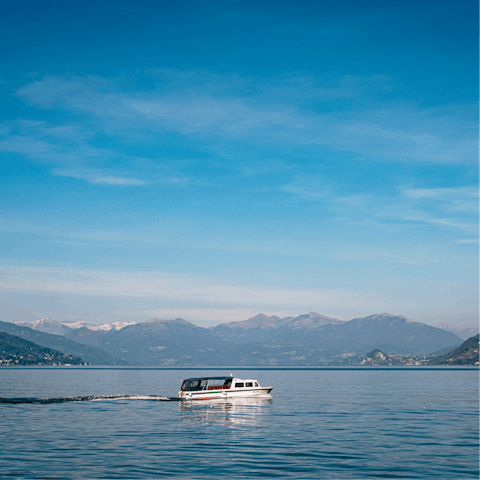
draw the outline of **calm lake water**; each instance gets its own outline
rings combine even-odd
[[[68,368],[4,368],[0,369],[0,463],[0,478],[156,478],[164,476],[180,478],[235,478],[256,477],[356,479],[361,478],[462,478],[477,479],[479,475],[479,378],[477,369],[386,369],[242,370],[229,367],[222,370],[107,368]],[[272,399],[224,401],[185,404],[177,401],[163,401],[162,397],[177,396],[180,379],[193,376],[223,375],[231,372],[242,378],[257,378],[261,385],[273,385]],[[60,400],[56,403],[14,403],[20,398]],[[135,395],[139,398],[97,399],[93,401],[88,396]],[[64,397],[84,397],[76,402],[62,402]]]

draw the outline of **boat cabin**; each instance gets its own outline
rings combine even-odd
[[[242,380],[232,377],[204,377],[202,378],[193,378],[185,379],[182,384],[181,389],[182,392],[202,391],[221,390],[256,388],[260,387],[256,380]]]

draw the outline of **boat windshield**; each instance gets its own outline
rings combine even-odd
[[[181,391],[189,391],[212,390],[230,388],[232,382],[231,378],[218,377],[216,378],[193,378],[184,380],[181,387]]]
[[[189,379],[191,380],[186,380],[184,381],[182,386],[182,390],[187,391],[197,391],[204,390],[207,388],[208,380],[206,379]]]

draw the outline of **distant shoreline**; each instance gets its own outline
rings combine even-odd
[[[449,371],[454,370],[479,371],[479,365],[469,365],[461,366],[455,365],[427,366],[423,365],[419,366],[415,365],[389,366],[231,366],[163,366],[109,366],[87,365],[82,366],[48,365],[12,365],[10,366],[5,366],[5,369],[36,369],[87,370],[238,370],[242,371],[245,370],[280,370],[310,370],[314,371],[319,370],[353,370],[357,371],[386,370],[395,371],[402,370],[427,370],[434,371],[445,370]]]

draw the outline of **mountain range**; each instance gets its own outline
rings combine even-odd
[[[82,320],[74,321],[65,321],[61,322],[53,320],[47,317],[43,317],[42,319],[34,321],[14,321],[14,325],[29,327],[29,328],[47,333],[59,335],[64,335],[73,330],[81,328],[87,328],[90,330],[99,331],[120,330],[126,326],[136,324],[136,322],[131,322],[117,321],[110,324],[107,323],[99,325],[88,323]]]
[[[346,323],[335,318],[325,316],[314,312],[296,317],[288,317],[268,316],[261,313],[247,320],[236,322],[225,323],[209,329],[215,334],[223,338],[233,340],[239,343],[247,343],[251,341],[258,341],[263,338],[264,333],[284,327],[303,328],[308,328],[308,323],[312,329],[323,324]],[[81,328],[98,331],[120,330],[125,327],[139,323],[132,321],[128,322],[118,321],[112,323],[94,324],[82,320],[70,321],[56,321],[44,316],[42,319],[34,321],[13,321],[14,324],[53,334],[63,335],[73,330]],[[435,327],[454,333],[463,340],[467,339],[479,333],[479,324],[453,326],[445,323],[438,323]]]
[[[160,365],[217,364],[222,363],[220,359],[228,357],[228,351],[227,342],[215,337],[209,330],[194,325],[182,319],[170,320],[162,320],[155,318],[148,321],[125,327],[120,330],[100,331],[93,331],[86,328],[81,328],[68,333],[66,337],[79,343],[83,343],[103,349],[111,355],[122,359],[132,365]]]
[[[479,324],[473,325],[468,325],[452,326],[444,323],[436,324],[437,327],[450,332],[454,333],[461,338],[465,340],[479,334]]]
[[[281,318],[277,316],[268,316],[263,314],[259,314],[247,320],[243,321],[226,323],[210,328],[213,334],[226,340],[233,341],[237,343],[256,343],[269,342],[274,338],[285,334],[289,334],[293,331],[309,332],[323,325],[346,323],[340,320],[322,315],[315,312],[294,317],[289,317]]]
[[[346,321],[311,312],[297,317],[281,317],[261,314],[244,321],[227,323],[206,329],[181,319],[169,320],[153,319],[139,323],[130,322],[125,326],[119,322],[112,328],[92,328],[87,324],[75,323],[76,328],[45,318],[32,324],[35,329],[22,325],[0,322],[0,330],[5,330],[7,324],[10,333],[46,346],[83,358],[90,363],[117,364],[121,362],[133,365],[317,365],[326,364],[341,355],[358,355],[378,349],[388,354],[422,355],[462,344],[462,339],[453,333],[415,321],[403,316],[384,313]],[[40,329],[65,332],[60,336],[41,332]]]
[[[249,342],[259,343],[278,348],[284,346],[295,346],[305,354],[309,355],[315,352],[323,356],[351,352],[360,353],[378,348],[393,353],[417,354],[428,353],[434,350],[462,343],[459,337],[443,330],[400,316],[384,313],[346,321],[342,321],[312,312],[292,319],[279,319],[268,317],[258,326],[259,316],[244,322],[220,325],[212,329],[213,333],[227,340],[242,342],[247,338]],[[261,341],[255,339],[256,333]]]
[[[94,346],[78,343],[60,335],[52,334],[47,333],[11,323],[0,321],[0,332],[5,332],[32,342],[40,346],[56,350],[74,357],[78,357],[89,363],[97,365],[119,365],[126,364],[125,361],[113,358],[106,352]]]

